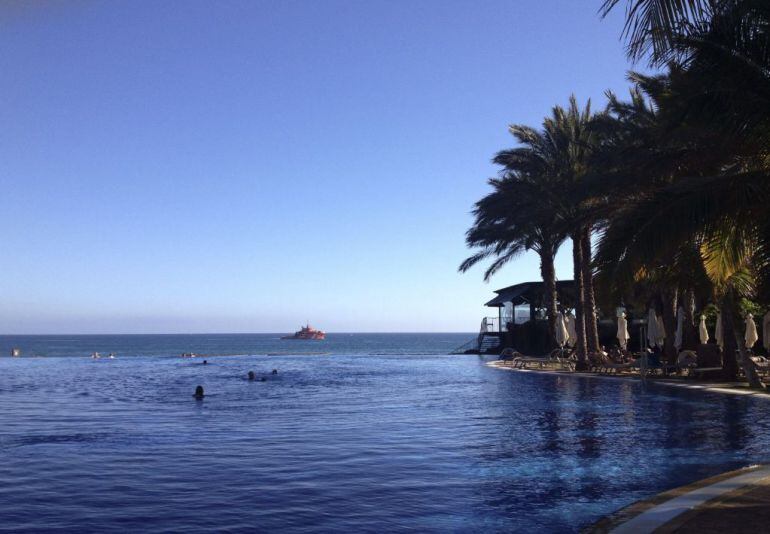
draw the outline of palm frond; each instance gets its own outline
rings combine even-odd
[[[631,59],[638,60],[648,56],[653,63],[659,64],[669,60],[675,55],[675,43],[680,36],[688,34],[700,26],[712,16],[715,0],[627,0],[625,9],[626,21],[622,34],[627,43],[627,53]],[[600,9],[600,16],[605,17],[619,4],[621,0],[605,0]]]

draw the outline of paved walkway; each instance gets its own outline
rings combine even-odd
[[[673,533],[686,534],[706,533],[733,534],[753,533],[770,531],[770,466],[755,466],[750,468],[729,472],[662,493],[644,501],[640,501],[609,516],[585,530],[593,534],[642,534],[646,533],[667,534]]]
[[[733,533],[737,534],[765,532],[770,531],[770,477],[744,488],[735,490],[686,513],[659,528],[656,532],[663,533],[697,533],[716,534]]]

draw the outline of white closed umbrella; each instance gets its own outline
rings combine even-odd
[[[566,315],[565,323],[568,333],[567,345],[571,346],[575,346],[577,342],[576,324],[576,320],[571,311]]]
[[[721,317],[721,312],[717,312],[717,317],[715,331],[715,338],[717,345],[722,349],[724,345],[723,334],[722,322]]]
[[[706,326],[705,319],[706,321],[705,315],[701,315],[700,319],[699,330],[699,336],[701,344],[705,344],[708,342],[709,338],[708,330]]]
[[[755,322],[754,322],[752,313],[748,313],[745,320],[746,329],[745,332],[745,344],[746,348],[751,349],[758,340],[758,334]]]
[[[627,326],[627,320],[625,317],[625,313],[621,313],[618,317],[617,338],[622,349],[626,349],[628,341],[630,337]]]
[[[556,341],[560,348],[564,347],[564,346],[569,338],[569,333],[566,326],[565,321],[564,315],[559,311],[556,316],[555,333]]]
[[[674,345],[677,350],[681,349],[683,342],[683,336],[684,314],[684,309],[680,306],[677,311],[677,324],[676,328],[674,341]]]
[[[770,311],[765,314],[763,318],[763,322],[762,335],[763,345],[766,350],[770,350]]]
[[[647,327],[647,337],[648,345],[652,348],[656,346],[658,339],[658,335],[657,331],[658,325],[658,321],[654,309],[651,308],[648,312]]]
[[[664,324],[661,316],[657,316],[657,325],[656,329],[657,337],[657,343],[658,347],[663,348],[666,336]]]

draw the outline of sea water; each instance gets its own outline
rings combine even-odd
[[[447,354],[472,336],[457,334],[330,334],[325,342],[281,340],[275,335],[123,336],[0,336],[0,355],[17,346],[24,352],[22,358],[0,357],[0,531],[159,532],[250,531],[315,532],[420,531],[445,532],[500,531],[573,532],[638,499],[727,470],[767,460],[770,447],[770,401],[609,379],[507,372],[487,367],[479,356]],[[201,402],[191,396],[197,384],[206,388]],[[94,351],[117,354],[115,359],[88,357]],[[206,355],[192,359],[178,357],[183,351]],[[254,382],[245,378],[250,370],[257,374]]]

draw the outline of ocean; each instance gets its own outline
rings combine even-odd
[[[487,367],[483,356],[447,354],[470,339],[473,334],[330,334],[325,342],[280,340],[278,335],[0,336],[0,532],[176,532],[245,531],[318,532],[511,532],[574,532],[619,508],[663,490],[730,469],[768,460],[770,445],[770,402],[610,379],[508,372]],[[191,395],[199,384],[207,395],[199,401]],[[88,356],[95,351],[117,357],[93,360]],[[22,358],[7,357],[12,347],[22,348]],[[184,351],[203,355],[194,359],[179,357]]]

